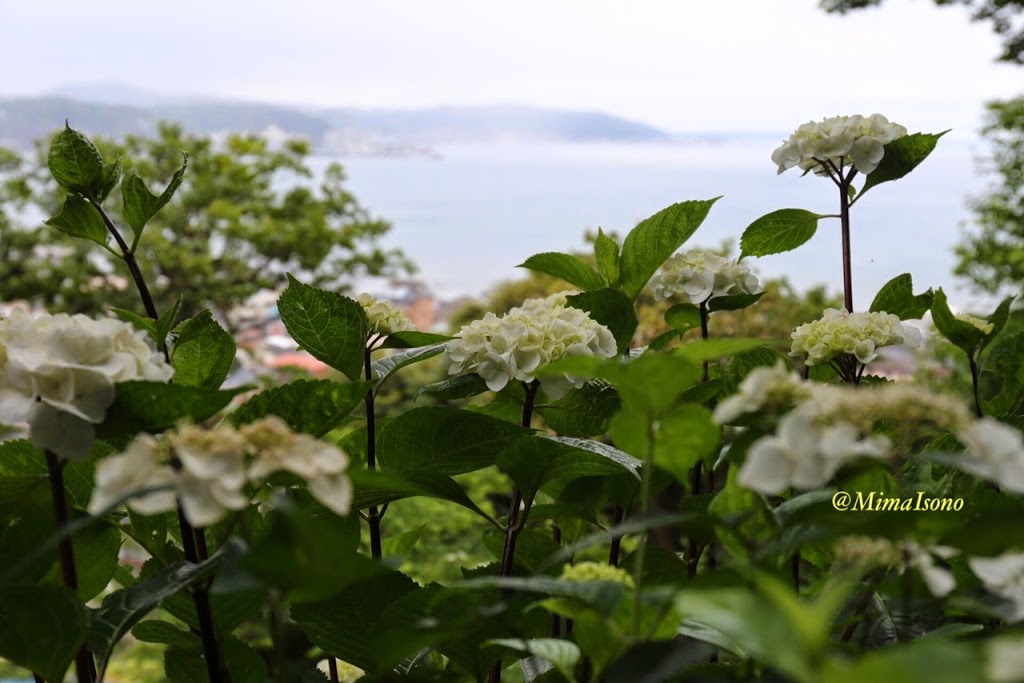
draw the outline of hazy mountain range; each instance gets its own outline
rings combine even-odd
[[[634,142],[661,142],[673,139],[672,134],[649,125],[600,112],[559,110],[515,105],[477,106],[444,106],[416,109],[314,108],[217,99],[194,96],[166,96],[128,86],[111,84],[87,86],[70,86],[44,96],[0,99],[0,145],[26,148],[61,125],[66,117],[72,126],[91,134],[119,137],[128,134],[151,134],[160,120],[180,123],[190,132],[213,135],[235,132],[254,132],[272,137],[305,136],[319,151],[349,153],[404,153],[427,150],[430,145],[452,142],[479,142],[505,140],[586,142],[597,141]]]

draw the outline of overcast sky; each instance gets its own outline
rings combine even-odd
[[[1024,90],[1024,68],[992,63],[999,43],[987,24],[971,24],[963,7],[937,9],[931,0],[888,0],[884,7],[842,17],[823,14],[815,0],[367,0],[359,1],[178,0],[174,2],[114,1],[0,0],[0,96],[36,95],[70,84],[116,82],[171,93],[203,94],[296,104],[408,107],[441,104],[517,103],[568,108],[600,109],[673,130],[789,130],[807,120],[835,114],[881,112],[915,130],[932,131],[952,127],[958,136],[972,137],[978,128],[984,100],[1015,95]]]

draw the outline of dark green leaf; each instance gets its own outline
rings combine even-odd
[[[1011,306],[1016,297],[1010,296],[1004,299],[993,313],[988,319],[988,322],[992,323],[993,327],[982,342],[979,351],[979,353],[987,347],[1000,333],[1008,320]]]
[[[980,393],[985,413],[989,415],[1000,415],[1019,414],[1024,412],[1024,331],[1008,336],[1003,335],[993,343],[984,358],[981,373]]]
[[[200,422],[211,417],[228,405],[234,396],[247,390],[247,386],[226,390],[145,381],[129,381],[116,384],[116,397],[108,411],[104,423],[97,428],[98,435],[103,436],[137,433],[143,431],[156,432],[170,428],[183,419]]]
[[[861,196],[872,187],[881,183],[898,179],[906,175],[929,156],[934,149],[939,139],[948,131],[937,134],[914,133],[895,140],[885,145],[883,158],[875,170],[869,174],[858,195]]]
[[[282,320],[294,340],[314,357],[346,375],[351,380],[359,380],[363,369],[369,326],[363,307],[355,301],[336,293],[312,287],[301,283],[289,274],[289,285],[280,298],[278,304]]]
[[[618,289],[602,288],[567,297],[568,305],[588,312],[592,319],[608,328],[612,333],[617,343],[617,351],[621,354],[628,349],[638,324],[632,300]]]
[[[939,332],[955,345],[966,352],[969,356],[973,357],[985,334],[971,323],[957,319],[949,309],[945,292],[940,288],[934,295],[931,306],[932,318],[935,325]]]
[[[143,642],[162,644],[184,648],[201,648],[201,641],[196,634],[181,629],[166,621],[148,620],[139,623],[131,630],[132,636],[136,639]]]
[[[517,267],[523,267],[537,272],[541,272],[563,280],[578,287],[583,291],[597,289],[603,286],[602,278],[588,265],[575,256],[556,252],[546,252],[533,255]]]
[[[611,416],[621,409],[621,400],[616,390],[607,382],[599,380],[588,382],[579,388],[573,388],[561,398],[554,402],[537,406],[536,410],[544,419],[547,425],[560,435],[576,437],[590,437],[606,433]]]
[[[49,226],[53,227],[70,236],[89,240],[105,247],[108,234],[106,225],[99,211],[85,199],[78,195],[72,194],[66,197],[60,213],[45,222]]]
[[[886,312],[897,316],[902,320],[908,320],[921,319],[930,308],[934,294],[930,288],[920,295],[913,295],[912,274],[906,273],[894,278],[884,285],[875,298],[869,310],[873,312]]]
[[[56,586],[11,585],[0,587],[0,656],[31,671],[35,671],[49,681],[62,681],[70,663],[85,640],[89,622],[87,613],[79,599],[65,588]]]
[[[129,310],[116,308],[109,309],[120,318],[136,327],[136,328],[146,332],[155,343],[158,343],[156,321],[150,318],[141,316],[136,313]]]
[[[128,173],[122,184],[123,214],[127,223],[131,226],[134,232],[133,248],[138,242],[144,228],[148,221],[160,211],[171,199],[182,183],[188,160],[187,155],[183,155],[183,162],[181,167],[174,173],[170,182],[163,192],[158,196],[152,193],[141,178],[133,172]]]
[[[571,681],[574,676],[574,670],[581,657],[580,647],[571,641],[552,638],[537,638],[528,640],[509,638],[487,640],[485,645],[499,647],[540,658],[552,663],[561,674]]]
[[[478,395],[488,391],[485,381],[476,374],[468,374],[458,376],[421,387],[417,392],[417,397],[421,394],[426,394],[435,398],[448,401],[462,399]]]
[[[257,651],[233,636],[220,641],[225,664],[230,676],[231,683],[266,683],[268,679],[265,663]],[[208,679],[207,667],[200,648],[195,647],[185,648],[174,646],[167,649],[164,653],[164,661],[165,673],[168,683],[207,683]]]
[[[422,469],[448,475],[460,474],[480,469],[494,463],[495,456],[515,437],[529,433],[526,429],[480,413],[448,407],[424,407],[407,411],[384,423],[378,430],[377,443],[377,458],[381,469],[402,472]]]
[[[700,310],[697,305],[687,303],[675,304],[665,312],[665,318],[666,324],[678,331],[685,332],[691,329],[695,329],[701,327],[701,319]]]
[[[182,298],[180,295],[175,301],[175,303],[161,314],[156,322],[156,336],[158,348],[163,351],[166,346],[167,337],[171,330],[176,324],[182,303]]]
[[[698,363],[715,360],[723,357],[734,356],[766,346],[769,342],[765,340],[733,337],[721,339],[697,340],[679,347],[672,352],[675,355],[686,358]]]
[[[179,325],[175,330],[177,336],[172,355],[172,364],[174,368],[174,383],[189,386],[201,386],[213,388],[219,388],[230,372],[236,352],[236,346],[233,337],[214,320],[210,311],[206,310]]]
[[[546,595],[553,597],[564,597],[576,599],[593,607],[604,614],[610,614],[625,595],[626,587],[620,583],[605,581],[571,582],[545,576],[534,576],[530,577],[485,577],[470,579],[454,586],[460,588],[468,588],[493,587],[511,591],[521,591]]]
[[[619,245],[614,239],[608,236],[600,229],[594,243],[595,259],[600,273],[609,287],[618,288],[621,282],[619,259]]]
[[[98,180],[94,185],[93,191],[97,202],[101,203],[106,200],[110,193],[121,179],[122,171],[122,161],[119,156],[114,162],[104,165],[103,170]]]
[[[762,256],[794,250],[812,238],[816,232],[820,215],[806,210],[789,208],[774,211],[757,219],[746,228],[740,240],[741,256]]]
[[[380,348],[398,348],[402,349],[413,348],[417,348],[439,344],[443,344],[452,338],[445,335],[416,331],[404,331],[402,332],[397,332],[386,337],[384,343],[380,345]]]
[[[754,304],[763,296],[764,292],[753,294],[746,294],[723,296],[712,298],[708,304],[708,308],[709,312],[722,311],[741,310]]]
[[[326,600],[292,607],[291,616],[318,647],[347,662],[368,671],[376,669],[376,662],[371,653],[376,635],[374,627],[385,608],[398,598],[416,590],[416,585],[407,577],[397,572],[389,572],[356,584]]]
[[[238,551],[232,543],[221,548],[206,561],[196,564],[177,562],[136,583],[131,586],[108,595],[98,609],[93,611],[88,639],[89,645],[97,660],[97,665],[101,678],[114,647],[126,633],[148,613],[167,599],[189,586],[211,575],[229,553]]]
[[[102,182],[104,168],[102,156],[94,144],[84,135],[66,125],[65,129],[59,132],[52,140],[47,159],[50,172],[61,187],[70,193],[84,194],[91,199],[96,199],[95,187]]]
[[[392,501],[414,496],[427,496],[456,503],[474,512],[493,524],[493,519],[477,506],[468,496],[460,484],[450,477],[427,471],[401,473],[362,470],[351,470],[349,474],[355,488],[352,504],[354,511],[382,505]]]
[[[701,201],[686,201],[674,204],[642,221],[628,234],[623,243],[620,263],[624,291],[632,298],[636,298],[656,271],[696,230],[702,223],[718,198]]]
[[[121,546],[120,532],[114,527],[104,524],[95,524],[82,529],[73,535],[73,549],[77,571],[78,593],[83,602],[90,600],[107,588],[118,565],[118,557]],[[59,565],[55,563],[48,578],[53,584],[59,584],[63,581]]]
[[[298,380],[290,383],[264,390],[241,405],[230,417],[233,424],[240,425],[251,422],[268,415],[275,415],[281,418],[295,431],[310,434],[319,438],[326,435],[345,420],[356,406],[363,401],[371,384],[366,382],[341,383],[328,380]]]
[[[507,473],[518,486],[526,500],[532,500],[538,490],[549,482],[556,481],[566,482],[583,477],[631,473],[637,477],[642,463],[624,452],[602,443],[565,437],[528,436],[516,440],[498,455],[496,461],[498,467]]]
[[[394,373],[402,368],[419,362],[440,354],[444,352],[445,346],[444,342],[431,345],[397,352],[373,362],[371,366],[371,373],[378,386]]]

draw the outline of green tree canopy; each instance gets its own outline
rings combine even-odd
[[[160,310],[165,310],[181,295],[185,316],[205,307],[221,314],[260,289],[278,289],[288,271],[317,286],[345,290],[356,275],[391,275],[412,270],[400,251],[382,249],[378,240],[390,230],[390,223],[372,216],[346,188],[343,167],[333,162],[320,174],[313,172],[308,143],[293,139],[278,147],[255,135],[230,135],[222,141],[187,134],[178,125],[162,124],[154,138],[130,136],[121,141],[97,140],[105,159],[124,158],[125,172],[134,171],[151,183],[157,195],[182,165],[182,152],[188,154],[188,173],[172,201],[147,225],[144,249],[138,256]],[[26,160],[9,151],[0,151],[0,246],[0,300],[29,299],[63,311],[93,313],[105,306],[138,309],[138,298],[119,260],[44,225],[17,218],[56,214],[64,197],[47,173],[44,151],[48,144],[40,144],[36,158]],[[128,223],[118,211],[112,216],[121,230],[130,233]]]
[[[992,102],[987,105],[988,116],[983,132],[991,146],[991,156],[986,161],[985,169],[993,179],[986,193],[971,202],[977,228],[966,235],[956,249],[958,260],[955,273],[968,279],[979,289],[992,293],[1008,290],[1015,294],[1024,283],[1024,96],[1012,100]]]
[[[1001,61],[1024,64],[1024,21],[1018,20],[1024,12],[1024,0],[934,0],[937,6],[961,5],[971,8],[971,18],[975,21],[989,21],[994,31],[1003,38],[1003,53],[997,58]],[[820,4],[827,12],[844,14],[850,11],[881,5],[884,0],[821,0]]]

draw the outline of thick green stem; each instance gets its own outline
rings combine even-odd
[[[69,523],[69,516],[63,474],[63,465],[52,451],[46,450],[45,453],[53,503],[56,529],[57,533],[62,533]],[[78,587],[77,572],[71,536],[66,534],[58,545],[58,551],[63,581],[65,587],[77,594]],[[80,683],[94,683],[96,679],[95,663],[89,650],[84,645],[75,656],[76,677]]]
[[[367,431],[367,469],[373,472],[376,468],[376,451],[374,389],[372,386],[366,391],[365,404]],[[381,514],[376,506],[371,506],[367,512],[367,518],[370,536],[371,554],[374,559],[381,559],[382,555],[381,526]],[[368,344],[364,358],[364,374],[367,382],[372,382],[373,378],[371,360],[371,349]]]

